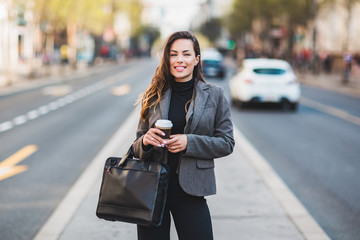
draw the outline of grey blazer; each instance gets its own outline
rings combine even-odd
[[[186,115],[186,124],[184,132],[187,136],[187,149],[181,154],[177,171],[180,185],[185,192],[191,195],[198,196],[204,196],[216,194],[216,186],[214,168],[214,158],[219,158],[232,153],[235,142],[233,135],[233,126],[231,120],[229,105],[220,87],[199,81],[197,88],[195,101],[191,102],[189,109]],[[154,159],[161,159],[164,148],[158,147],[153,147],[146,151],[143,147],[142,140],[143,136],[150,128],[154,127],[156,120],[161,119],[168,119],[168,114],[171,96],[171,89],[168,89],[164,94],[162,99],[155,109],[150,109],[147,120],[144,122],[140,120],[138,125],[137,134],[137,139],[133,144],[134,156],[144,160],[149,158]]]

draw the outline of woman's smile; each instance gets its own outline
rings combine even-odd
[[[176,69],[176,71],[180,72],[184,71],[186,67],[182,66],[178,66],[174,68]]]
[[[199,63],[200,55],[196,56],[193,45],[191,40],[187,39],[177,39],[172,45],[170,49],[170,72],[174,77],[175,81],[180,82],[185,82],[191,80],[193,76],[194,67]]]

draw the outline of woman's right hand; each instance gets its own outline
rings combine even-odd
[[[160,136],[165,136],[165,133],[160,130],[156,128],[150,128],[146,133],[143,138],[143,145],[145,146],[152,145],[158,147],[164,147],[166,143],[166,141]]]

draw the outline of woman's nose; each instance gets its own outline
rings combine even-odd
[[[176,61],[179,62],[183,62],[183,56],[179,55],[179,57],[178,55]]]

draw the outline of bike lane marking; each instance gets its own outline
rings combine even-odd
[[[304,97],[301,97],[301,103],[307,106],[315,109],[333,116],[349,122],[358,125],[360,125],[360,118],[350,114],[347,112],[337,108],[329,106],[326,105]]]
[[[16,165],[31,155],[39,149],[36,145],[27,145],[0,163],[0,181],[1,181],[15,175],[28,170],[28,167],[25,165]]]

